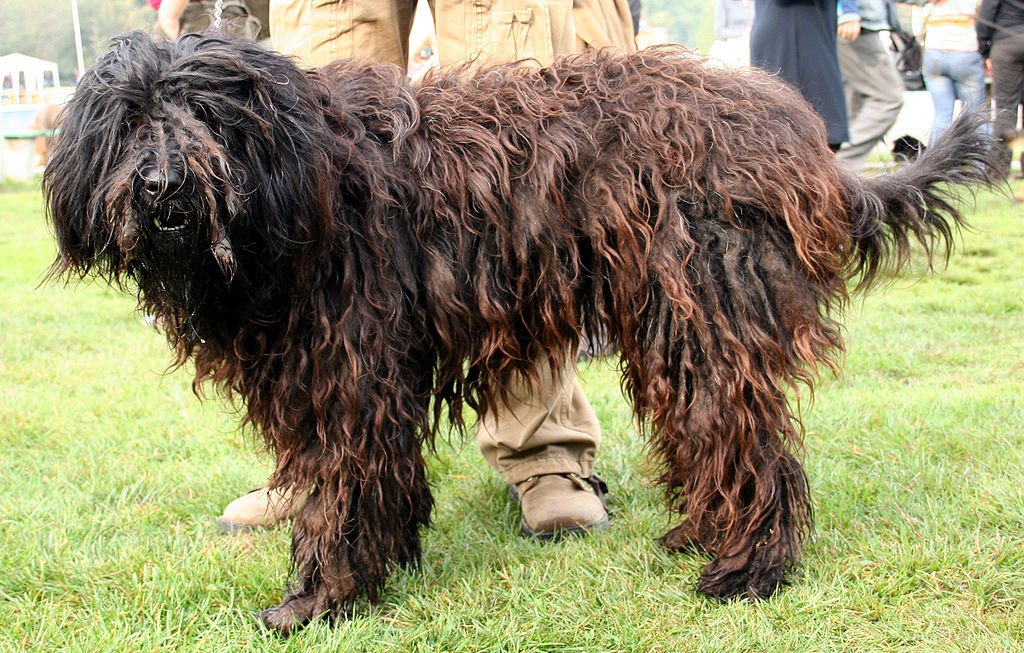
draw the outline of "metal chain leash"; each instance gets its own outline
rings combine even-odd
[[[223,0],[216,0],[214,5],[213,20],[213,28],[219,31],[221,27],[223,10]]]

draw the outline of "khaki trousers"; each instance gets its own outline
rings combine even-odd
[[[617,47],[629,51],[635,49],[630,14],[625,0],[435,0],[431,2],[440,59],[443,65],[469,61],[479,64],[529,59],[538,66],[550,63],[554,57],[588,48]],[[601,434],[598,421],[570,365],[553,372],[546,362],[538,365],[539,382],[533,385],[520,381],[509,390],[513,401],[479,421],[476,440],[485,458],[509,483],[518,483],[538,474],[573,473],[589,478]],[[275,50],[297,57],[308,66],[321,66],[339,58],[357,57],[392,63],[406,69],[409,56],[409,38],[417,0],[271,0],[270,13],[271,37]]]
[[[568,365],[554,373],[546,362],[537,366],[539,381],[533,385],[520,380],[510,387],[511,402],[480,419],[476,435],[477,443],[485,459],[510,483],[516,484],[537,475],[574,473],[585,478],[593,474],[594,459],[600,440],[600,426],[595,413],[577,380],[574,369]]]
[[[628,50],[635,49],[630,14],[626,0],[434,0],[429,2],[433,13],[439,54],[442,65],[471,61],[478,63],[495,63],[531,59],[540,65],[548,64],[557,56],[591,48],[616,47]],[[272,41],[276,50],[297,57],[307,65],[320,66],[339,58],[357,57],[396,64],[405,69],[409,56],[409,36],[417,4],[416,0],[271,0],[270,17]]]

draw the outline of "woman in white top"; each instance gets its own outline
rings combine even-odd
[[[934,103],[935,115],[931,137],[932,144],[949,125],[952,119],[956,100],[960,101],[963,109],[970,109],[983,105],[985,101],[985,82],[984,61],[978,50],[978,41],[975,29],[975,18],[980,4],[980,0],[940,0],[924,8],[924,47],[923,70],[926,86]]]

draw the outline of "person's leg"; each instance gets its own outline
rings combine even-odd
[[[1017,89],[1016,100],[1018,111],[1014,117],[1015,140],[1010,145],[1011,169],[1013,153],[1017,152],[1019,156],[1018,163],[1017,178],[1024,179],[1024,150],[1020,146],[1022,129],[1020,109],[1024,104],[1024,81],[1022,81]],[[1016,79],[1024,80],[1024,46],[1023,39],[1011,39],[1014,41],[1016,56],[1014,62]],[[1024,195],[1018,192],[1017,199],[1024,201]]]
[[[635,43],[632,18],[627,0],[574,0],[572,14],[576,32],[576,48],[580,51],[589,48],[598,49],[609,47],[624,49],[631,51],[635,50]]]
[[[859,37],[852,41],[840,40],[837,49],[841,71],[846,84],[852,88],[860,100],[859,105],[852,106],[849,115],[850,141],[837,153],[837,157],[847,169],[856,172],[862,169],[872,151],[894,123],[903,105],[903,84],[892,60],[877,32],[863,31]]]
[[[595,415],[575,377],[570,365],[554,374],[545,362],[538,369],[539,384],[517,383],[511,389],[511,401],[484,417],[478,426],[477,441],[486,460],[514,487],[522,507],[524,532],[541,537],[604,526],[608,516],[600,497],[600,481],[593,481],[593,463],[600,436],[600,428]],[[444,65],[469,61],[480,64],[525,60],[531,65],[547,65],[557,56],[569,54],[588,46],[602,47],[616,45],[627,51],[634,49],[628,7],[622,0],[506,0],[488,7],[462,0],[435,0],[433,6],[440,61]]]
[[[442,65],[470,62],[479,65],[502,63],[524,60],[527,64],[542,65],[550,64],[555,56],[572,52],[575,46],[575,34],[571,17],[572,0],[506,0],[489,5],[463,0],[434,0],[432,5],[439,58]]]
[[[593,48],[615,47],[628,51],[635,50],[632,28],[632,20],[627,0],[504,0],[490,5],[462,0],[434,0],[432,4],[434,15],[439,57],[442,64],[455,64],[469,61],[478,64],[518,61],[536,65],[548,65],[555,57]]]
[[[600,482],[592,480],[594,461],[600,438],[600,427],[595,413],[587,400],[571,366],[553,373],[549,365],[542,363],[537,367],[538,381],[532,384],[520,379],[511,386],[509,404],[485,415],[477,426],[477,442],[484,457],[514,489],[522,508],[524,534],[547,538],[563,533],[601,528],[607,524],[607,513],[602,500]]]
[[[929,145],[933,145],[952,120],[956,98],[956,93],[953,80],[947,75],[945,55],[950,53],[942,51],[925,51],[922,69],[926,86],[934,106],[934,117]]]
[[[997,137],[1004,138],[1016,131],[1018,109],[1021,99],[1021,80],[1024,73],[1024,50],[1014,42],[1018,39],[1005,38],[994,41],[990,55],[992,67],[992,94],[995,107],[994,130]],[[1008,148],[1004,154],[1002,163],[1005,175],[1009,176],[1012,154]]]
[[[1024,39],[1016,38],[1010,38],[1012,49],[1011,75],[1019,81],[1024,79]],[[1024,83],[1019,83],[1017,87],[1016,94],[1013,100],[1018,108],[1024,103]],[[1013,116],[1014,121],[1013,125],[1015,130],[1020,130],[1019,114]],[[1024,178],[1024,154],[1022,153],[1020,165],[1019,175]]]
[[[572,369],[568,367],[553,374],[546,362],[538,365],[539,382],[534,384],[519,380],[510,389],[509,407],[485,415],[478,425],[477,440],[484,458],[511,484],[518,484],[532,476],[556,473],[572,473],[584,477],[592,476],[595,453],[600,441],[600,428],[596,415],[585,397]]]
[[[973,110],[984,106],[986,98],[984,63],[979,53],[975,52],[955,53],[950,63],[950,70],[954,83],[956,97],[961,103],[961,110]]]
[[[560,532],[597,527],[607,523],[607,513],[597,490],[598,482],[586,482],[592,475],[593,461],[600,432],[594,412],[568,369],[553,376],[545,365],[538,376],[543,380],[537,388],[523,384],[514,391],[515,400],[484,419],[478,437],[485,457],[515,488],[522,504],[525,532],[545,537]],[[538,65],[550,63],[554,56],[571,53],[577,44],[572,20],[583,17],[589,5],[616,7],[601,14],[619,16],[621,0],[578,0],[576,9],[569,0],[509,0],[495,9],[459,0],[434,0],[433,7],[440,59],[444,65],[468,60],[494,63],[532,57]],[[277,48],[301,54],[302,38],[292,38],[288,26],[297,25],[308,34],[325,22],[341,20],[346,29],[352,16],[365,15],[332,2],[318,6],[316,16],[295,15],[285,22],[286,9],[300,14],[311,11],[313,6],[291,0],[273,0],[271,6],[271,28]],[[593,35],[587,38],[603,45],[622,36],[605,19],[592,19]],[[336,43],[304,55],[335,58],[346,51]],[[388,13],[411,25],[414,2]],[[360,43],[363,39],[342,28],[340,45]],[[369,46],[354,53],[360,56],[375,50]],[[634,48],[631,39],[620,46],[627,51]],[[407,40],[407,28],[402,32]]]

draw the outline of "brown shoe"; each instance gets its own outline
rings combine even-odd
[[[272,490],[265,486],[239,497],[227,505],[223,513],[217,520],[217,530],[226,533],[244,532],[257,528],[271,528],[294,517],[305,502],[307,495],[289,490],[276,489]]]
[[[571,474],[551,474],[531,477],[512,487],[512,496],[521,503],[523,535],[547,541],[559,540],[568,535],[584,535],[591,531],[608,528],[609,518],[605,503],[606,484],[596,476],[585,478]]]

